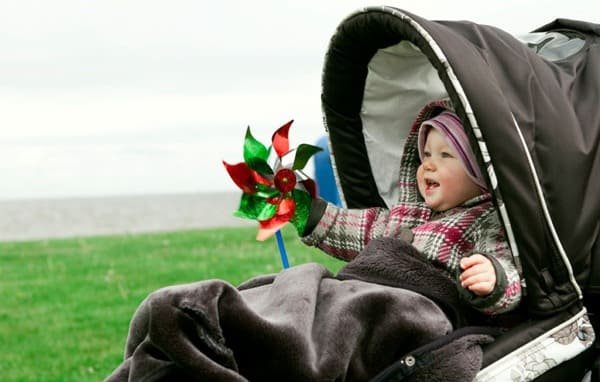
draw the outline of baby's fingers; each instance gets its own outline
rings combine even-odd
[[[469,269],[461,274],[461,286],[469,290],[478,295],[482,296],[491,293],[494,287],[496,281],[494,274],[490,274],[486,272],[480,273],[471,272],[471,274],[466,274],[473,269]]]
[[[495,276],[495,273],[493,267],[489,267],[484,264],[479,264],[472,266],[461,272],[460,277],[461,282],[474,276],[481,275],[486,275],[485,277],[492,278],[490,277]]]
[[[475,266],[479,264],[484,264],[490,261],[484,256],[480,254],[473,254],[473,255],[466,257],[462,258],[460,261],[460,265],[461,269],[467,269],[471,267]]]
[[[486,281],[487,282],[482,282],[473,284],[468,287],[467,289],[479,296],[485,296],[490,294],[493,290],[494,284],[490,282]]]

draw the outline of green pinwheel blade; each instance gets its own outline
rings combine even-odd
[[[243,154],[244,160],[250,168],[262,174],[272,174],[273,172],[267,161],[269,154],[269,149],[259,141],[255,139],[251,133],[250,127],[248,127],[246,131]]]
[[[238,210],[234,212],[234,216],[254,220],[267,220],[274,216],[276,212],[277,206],[267,202],[266,199],[255,195],[243,194],[241,198]]]
[[[307,192],[297,189],[293,189],[293,198],[295,202],[296,208],[295,212],[291,219],[290,218],[290,223],[296,227],[298,233],[303,233],[309,216],[312,197]]]
[[[271,175],[274,173],[270,165],[264,160],[260,158],[255,157],[250,159],[245,159],[248,166],[249,167],[260,174],[264,176],[265,175]]]
[[[294,170],[299,170],[304,168],[310,158],[316,153],[323,150],[320,147],[308,144],[300,144],[296,150],[296,154],[294,160],[292,168]]]
[[[257,184],[256,186],[255,195],[262,198],[266,199],[271,198],[278,196],[281,192],[277,189],[263,184]]]

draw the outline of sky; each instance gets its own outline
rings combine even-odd
[[[513,34],[526,33],[559,17],[600,23],[600,1],[569,2],[536,0],[452,1],[423,0],[417,1],[315,0],[199,1],[56,0],[50,1],[0,0],[0,193],[0,200],[225,191],[237,191],[220,162],[241,162],[244,132],[249,125],[255,138],[268,144],[273,131],[292,118],[291,144],[313,143],[324,134],[320,103],[321,70],[328,42],[339,22],[360,7],[383,4],[403,9],[425,18],[437,20],[465,20],[497,26]]]

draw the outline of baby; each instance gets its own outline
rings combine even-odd
[[[419,115],[407,139],[401,164],[400,195],[399,202],[391,208],[343,209],[317,199],[313,203],[303,238],[304,243],[318,247],[330,255],[346,260],[351,260],[373,239],[380,237],[397,237],[410,242],[430,261],[449,277],[457,280],[461,297],[475,309],[490,315],[508,312],[517,306],[521,297],[520,278],[505,237],[505,233],[461,122],[457,115],[446,108],[441,113],[439,104],[435,107],[428,106]]]

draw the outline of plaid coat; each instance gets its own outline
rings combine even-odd
[[[496,270],[497,282],[494,291],[488,296],[478,297],[456,284],[461,294],[475,309],[490,315],[507,312],[515,308],[521,300],[521,280],[491,196],[487,193],[476,197],[459,206],[443,212],[436,212],[427,207],[418,192],[416,181],[416,170],[419,164],[417,149],[417,133],[420,122],[428,118],[434,110],[430,108],[422,111],[413,126],[405,144],[401,165],[399,186],[401,191],[398,203],[390,208],[345,209],[328,204],[322,216],[312,231],[301,239],[307,244],[316,246],[332,256],[348,261],[357,256],[370,240],[380,237],[396,237],[408,240],[429,260],[451,278],[456,279],[460,271],[459,262],[461,258],[476,253],[484,254],[491,260]],[[439,107],[448,107],[442,103]]]

